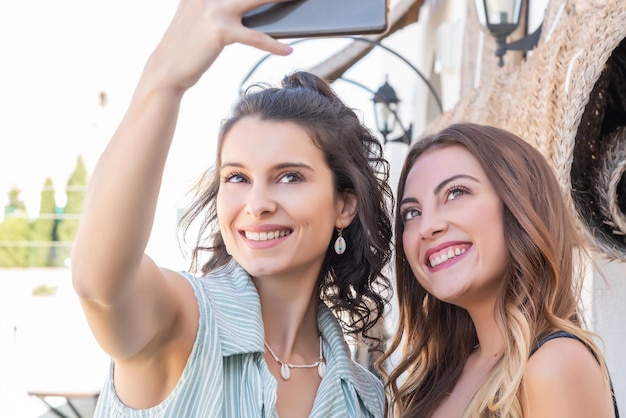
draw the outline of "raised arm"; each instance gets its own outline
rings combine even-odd
[[[74,287],[80,298],[89,323],[99,343],[108,354],[119,360],[153,357],[180,334],[179,322],[195,318],[188,306],[196,306],[189,285],[178,274],[159,268],[144,253],[151,230],[164,167],[174,132],[182,97],[212,64],[226,45],[237,42],[256,47],[275,54],[288,54],[288,47],[261,33],[250,30],[241,25],[241,14],[270,0],[182,0],[166,32],[146,63],[126,114],[96,166],[90,181],[80,227],[72,252],[72,274]],[[184,351],[192,344],[197,320],[195,324],[183,324],[189,331],[181,347]]]

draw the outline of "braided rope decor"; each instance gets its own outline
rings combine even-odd
[[[551,163],[562,187],[565,198],[579,226],[592,245],[608,258],[626,261],[626,180],[624,165],[626,154],[626,138],[624,131],[626,122],[626,0],[551,0],[546,11],[541,38],[536,48],[520,66],[499,76],[462,97],[454,108],[441,115],[427,126],[424,133],[434,132],[452,123],[465,121],[493,125],[515,133],[536,147]]]

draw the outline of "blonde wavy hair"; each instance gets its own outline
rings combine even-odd
[[[576,228],[564,202],[561,189],[549,164],[537,150],[515,135],[494,127],[466,123],[452,125],[419,141],[410,149],[400,176],[397,197],[401,202],[408,172],[423,153],[434,148],[461,146],[468,150],[480,164],[503,203],[504,230],[508,256],[507,279],[501,287],[496,308],[496,321],[505,340],[505,353],[474,396],[464,413],[464,417],[522,417],[521,386],[524,370],[532,347],[542,338],[556,330],[566,331],[580,338],[593,352],[598,359],[608,381],[608,374],[594,334],[582,328],[578,307],[586,254],[582,236]],[[436,299],[423,288],[413,274],[404,253],[403,242],[404,223],[396,207],[395,222],[396,259],[395,263],[396,289],[399,307],[399,321],[397,331],[387,350],[377,363],[390,398],[389,415],[396,417],[429,417],[453,389],[468,357],[478,342],[474,326],[466,310]],[[386,365],[400,346],[403,353],[397,365],[388,372]]]

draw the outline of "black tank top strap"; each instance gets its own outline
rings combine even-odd
[[[568,338],[575,339],[586,345],[584,341],[575,335],[565,331],[560,330],[546,336],[536,343],[534,347],[531,349],[529,357],[531,356],[543,345],[547,342],[557,338]],[[597,361],[598,360],[595,353],[592,350],[592,352]]]
[[[547,342],[557,338],[568,338],[575,339],[579,341],[585,345],[591,352],[597,360],[599,360],[595,352],[590,349],[590,348],[582,339],[575,335],[565,331],[560,330],[552,333],[546,336],[536,343],[531,349],[529,357],[533,355],[539,348]],[[609,375],[610,390],[611,391],[615,414],[615,418],[619,418],[619,413],[616,400],[615,394],[611,380]]]

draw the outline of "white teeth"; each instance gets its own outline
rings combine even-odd
[[[451,259],[464,253],[466,249],[458,247],[454,249],[450,248],[447,253],[444,253],[430,258],[429,260],[431,267],[435,267]]]
[[[251,232],[245,231],[245,237],[250,240],[255,241],[266,241],[286,236],[291,232],[287,231],[280,231],[275,231],[257,233],[259,232]]]

